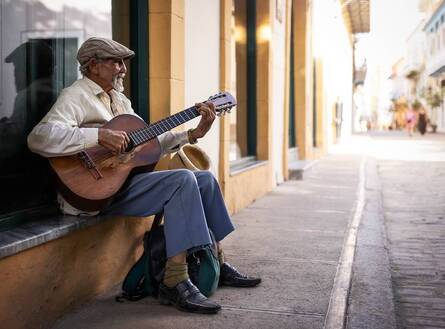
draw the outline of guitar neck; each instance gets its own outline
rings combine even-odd
[[[156,137],[178,126],[199,116],[200,114],[196,107],[193,106],[175,114],[154,123],[146,127],[135,130],[129,133],[128,135],[130,139],[132,146],[136,147],[137,146],[143,144]]]

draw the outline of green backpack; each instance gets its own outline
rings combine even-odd
[[[121,302],[125,300],[135,301],[148,296],[158,297],[159,285],[163,278],[165,269],[165,264],[167,259],[166,255],[165,238],[163,225],[160,225],[162,217],[162,213],[155,216],[151,230],[146,232],[144,236],[144,251],[142,255],[129,271],[122,284],[122,293],[116,297],[116,301]],[[191,280],[205,296],[209,297],[216,289],[218,285],[220,271],[220,267],[217,255],[217,251],[216,242],[213,233],[209,230],[212,241],[212,245],[205,246],[191,250],[187,253],[187,259],[189,276]]]

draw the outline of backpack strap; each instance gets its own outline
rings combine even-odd
[[[153,222],[151,229],[152,230],[159,226],[162,220],[163,216],[163,212],[161,211],[160,213],[156,214],[154,219]]]
[[[119,302],[124,302],[125,300],[132,301],[137,301],[149,295],[153,295],[155,292],[153,288],[153,279],[150,274],[149,250],[147,253],[147,242],[150,231],[147,231],[144,236],[144,251],[142,255],[136,263],[132,267],[126,276],[122,284],[122,293],[114,298]],[[159,227],[163,216],[163,212],[156,214],[151,229],[153,230]]]
[[[163,212],[156,214],[151,229],[146,236],[144,240],[144,249],[148,257],[149,263],[148,267],[155,286],[156,286],[161,282],[163,278],[166,260],[166,247],[165,242],[164,227],[160,223],[163,216]]]
[[[144,287],[145,275],[146,253],[144,252],[137,262],[134,264],[126,276],[122,284],[122,293],[114,298],[119,302],[123,302],[124,300],[135,301],[143,298],[147,296],[148,294]]]

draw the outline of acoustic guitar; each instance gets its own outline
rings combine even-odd
[[[114,154],[108,149],[100,145],[94,146],[74,155],[48,158],[55,175],[56,187],[67,202],[78,209],[85,211],[95,211],[104,208],[124,184],[130,174],[140,172],[149,172],[153,170],[160,158],[161,150],[157,136],[162,134],[188,121],[200,116],[197,107],[193,106],[152,124],[148,125],[142,120],[132,114],[125,114],[117,116],[105,124],[102,128],[124,131],[128,134],[130,141],[126,151],[120,154]],[[229,92],[223,92],[210,97],[208,100],[214,104],[218,115],[222,115],[236,105],[236,100]]]

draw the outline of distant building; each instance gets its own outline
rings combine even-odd
[[[403,66],[400,60],[394,64],[391,79],[393,82],[393,101],[397,100],[398,108],[402,108],[401,104],[411,105],[420,102],[421,105],[426,108],[430,122],[430,128],[434,130],[445,131],[445,114],[444,110],[445,74],[445,0],[421,0],[419,3],[419,9],[425,13],[425,17],[415,28],[406,40],[406,44],[405,55],[403,59]],[[397,121],[402,122],[401,117],[399,113]]]
[[[437,126],[438,131],[445,131],[444,93],[445,83],[445,0],[442,0],[436,4],[429,16],[423,28],[426,36],[426,63],[425,70],[429,80],[425,92],[425,97],[429,106],[429,112],[431,123]]]
[[[427,83],[428,77],[425,71],[426,59],[426,37],[423,31],[424,21],[422,20],[416,27],[409,36],[406,41],[405,62],[402,73],[407,80],[406,89],[406,95],[408,103],[412,103],[422,98]]]

